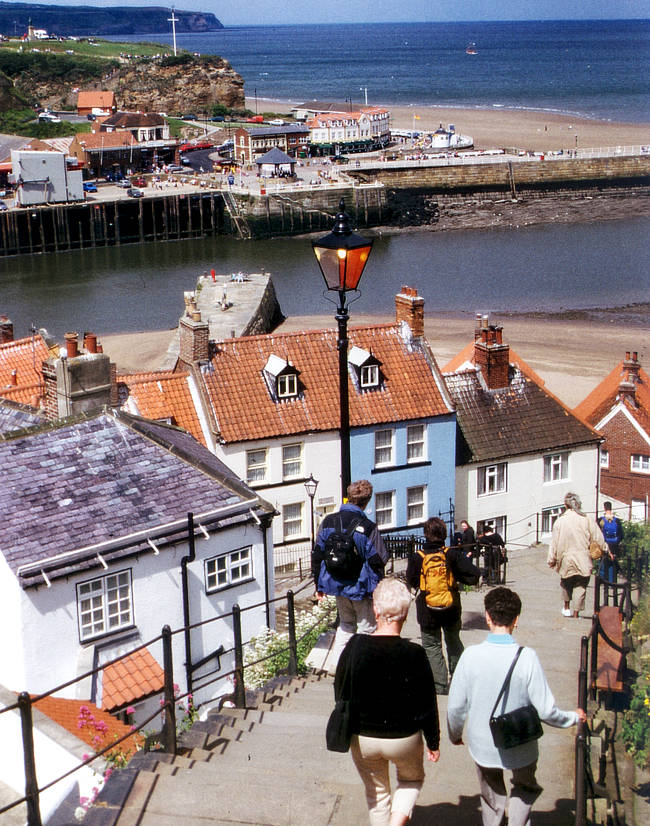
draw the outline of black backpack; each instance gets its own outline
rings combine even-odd
[[[361,572],[363,561],[354,542],[353,535],[358,526],[365,520],[356,516],[345,529],[341,513],[332,515],[332,518],[338,518],[338,526],[328,536],[323,544],[325,566],[330,575],[339,581],[356,580]]]

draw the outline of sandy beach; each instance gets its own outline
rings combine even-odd
[[[418,106],[401,106],[385,105],[391,111],[391,126],[400,129],[435,130],[441,123],[446,126],[450,123],[454,124],[457,132],[472,136],[475,147],[480,149],[513,147],[534,151],[599,147],[632,146],[650,144],[650,123],[639,124],[610,122],[528,110],[453,108]],[[258,98],[257,107],[260,112],[288,113],[294,103]],[[246,104],[251,110],[255,109],[255,99],[247,99]]]
[[[629,327],[618,320],[612,323],[558,318],[549,319],[522,315],[506,316],[494,314],[490,321],[504,325],[504,340],[544,378],[547,388],[571,408],[577,405],[604,377],[624,355],[626,350],[638,351],[641,362],[646,368],[650,367],[650,322]],[[134,372],[159,369],[174,331],[147,332],[100,336],[104,349],[123,372]],[[474,320],[471,316],[440,315],[425,312],[425,332],[441,368],[473,338]],[[333,317],[324,315],[290,317],[279,327],[280,331],[334,327]],[[351,322],[351,326],[393,320],[393,316],[373,316],[355,315]]]

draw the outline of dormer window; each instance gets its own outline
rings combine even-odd
[[[354,367],[360,390],[366,390],[375,389],[380,387],[382,375],[380,370],[381,362],[370,352],[366,351],[361,348],[355,346],[350,349],[348,356],[348,361]]]
[[[273,396],[278,400],[286,400],[296,398],[299,393],[300,387],[298,378],[300,373],[291,363],[280,357],[272,354],[270,355],[264,368],[264,373],[270,390]]]

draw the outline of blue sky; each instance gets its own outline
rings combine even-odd
[[[218,3],[213,0],[178,0],[173,4],[180,9],[212,12],[226,25],[290,23],[355,22],[466,21],[503,20],[584,19],[650,18],[650,0],[581,0],[572,4],[564,0],[460,0],[441,2],[433,0],[404,0],[400,3],[390,0],[304,0],[298,4],[289,4],[284,0],[246,0],[240,4],[230,2]],[[172,6],[168,0],[74,0],[70,3],[57,3],[54,5],[141,6]]]

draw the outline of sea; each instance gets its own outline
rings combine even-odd
[[[315,99],[377,103],[541,110],[619,121],[649,122],[650,20],[623,21],[240,26],[205,34],[177,35],[177,45],[199,53],[222,55],[244,77],[247,96],[300,102]],[[607,221],[531,226],[519,228],[382,235],[377,239],[361,285],[361,296],[351,311],[355,314],[391,314],[395,292],[406,283],[418,288],[428,311],[463,313],[497,311],[571,314],[586,308],[606,311],[608,322],[648,324],[650,217],[633,217]],[[182,292],[193,289],[198,275],[213,268],[222,273],[271,271],[284,315],[322,314],[330,311],[308,238],[295,238],[245,242],[219,237],[17,257],[0,261],[0,312],[12,316],[17,335],[26,335],[31,323],[59,337],[68,329],[91,329],[100,334],[172,328],[182,311]],[[639,304],[639,313],[610,314],[613,307]],[[171,44],[171,32],[145,38]],[[468,42],[476,43],[476,56],[464,53]]]
[[[313,99],[343,102],[427,106],[526,109],[617,121],[650,122],[650,20],[610,20],[606,21],[549,21],[453,23],[389,23],[264,26],[236,26],[204,34],[177,34],[177,46],[195,52],[222,56],[243,76],[248,98],[284,100],[299,103]],[[172,44],[171,30],[145,39]],[[477,54],[466,55],[467,44],[474,42]]]

